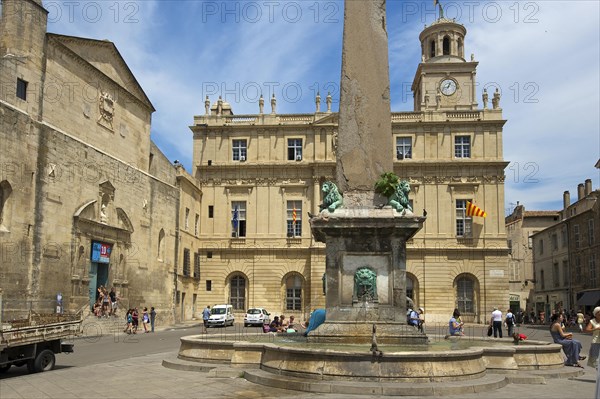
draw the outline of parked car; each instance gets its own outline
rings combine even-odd
[[[214,305],[211,310],[211,314],[208,320],[207,327],[215,326],[222,326],[226,327],[228,325],[234,326],[234,320],[233,309],[231,304],[223,304],[221,305]]]
[[[251,326],[261,326],[264,324],[268,324],[272,321],[270,319],[270,314],[263,308],[251,308],[248,309],[244,318],[244,327]]]

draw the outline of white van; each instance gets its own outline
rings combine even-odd
[[[222,304],[220,305],[214,305],[211,310],[211,314],[208,320],[208,327],[215,326],[223,326],[225,327],[229,325],[234,326],[234,320],[233,309],[231,304]]]

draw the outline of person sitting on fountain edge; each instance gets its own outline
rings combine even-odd
[[[417,311],[411,309],[410,311],[409,318],[409,324],[413,326],[418,328],[419,326],[419,315],[417,312]]]
[[[464,335],[463,330],[463,325],[464,323],[458,321],[460,318],[460,312],[456,309],[455,308],[452,317],[449,321],[449,335],[452,336],[459,336]]]
[[[278,332],[279,327],[280,329],[280,323],[278,315],[277,317],[276,315],[271,323],[270,322],[269,328],[269,332]]]

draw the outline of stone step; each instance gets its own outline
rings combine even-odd
[[[184,371],[203,372],[205,373],[222,366],[223,365],[215,364],[205,363],[187,360],[182,359],[178,358],[176,354],[175,355],[163,359],[162,365],[167,368],[171,369]]]
[[[251,382],[271,387],[317,393],[327,393],[386,396],[442,396],[484,392],[498,389],[508,385],[507,375],[493,374],[488,374],[480,378],[472,380],[417,383],[373,382],[365,381],[339,381],[302,379],[295,377],[278,375],[258,369],[254,370],[246,370],[243,377]]]
[[[566,366],[558,369],[538,370],[534,370],[528,371],[528,375],[529,374],[542,377],[546,379],[557,379],[555,378],[564,379],[568,379],[577,377],[585,374],[585,369],[577,367]]]
[[[223,365],[224,364],[212,363],[204,363],[191,360],[181,359],[177,355],[173,355],[164,359],[163,360],[162,365],[167,368],[183,371],[202,372],[207,373],[209,378],[242,378],[244,375],[244,370]]]

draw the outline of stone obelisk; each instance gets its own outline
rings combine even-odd
[[[310,342],[372,343],[374,329],[379,343],[424,343],[428,338],[406,323],[406,243],[422,226],[424,219],[408,213],[401,214],[386,204],[387,199],[374,193],[374,184],[383,172],[393,172],[393,151],[389,87],[389,74],[385,0],[345,0],[345,8],[337,160],[337,184],[343,195],[343,205],[333,210],[327,208],[318,216],[310,219],[312,233],[317,241],[326,243],[326,322],[307,335]]]
[[[372,207],[374,198],[374,183],[382,173],[393,171],[393,145],[391,131],[390,88],[388,54],[388,40],[386,28],[386,0],[347,0],[345,4],[342,59],[341,88],[339,115],[339,130],[337,156],[337,186],[344,194],[345,207]]]

